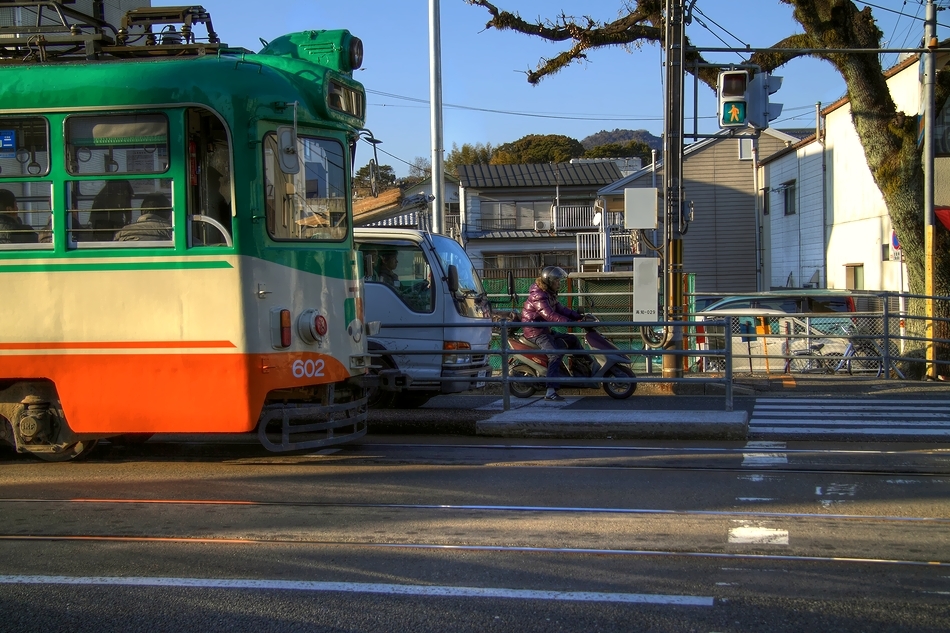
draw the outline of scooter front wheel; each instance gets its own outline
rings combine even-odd
[[[509,382],[510,393],[519,398],[527,398],[531,397],[538,391],[539,385],[531,382]],[[509,377],[520,378],[537,378],[537,374],[530,367],[520,364],[512,367],[509,372]]]
[[[636,390],[637,382],[611,382],[610,377],[623,378],[635,378],[634,372],[626,366],[620,365],[616,365],[605,372],[603,387],[604,391],[612,398],[617,399],[625,399],[631,396]]]

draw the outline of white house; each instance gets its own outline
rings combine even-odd
[[[892,225],[882,196],[870,173],[864,152],[852,122],[849,98],[843,98],[819,111],[823,123],[816,133],[791,147],[761,161],[765,240],[768,249],[767,274],[771,287],[816,287],[906,291],[906,272],[892,241]],[[898,109],[910,115],[918,113],[920,88],[917,57],[911,57],[886,72],[888,84]],[[935,163],[936,204],[950,204],[950,181],[939,176],[950,168],[948,157],[941,157]],[[949,117],[945,110],[937,119],[943,121]]]

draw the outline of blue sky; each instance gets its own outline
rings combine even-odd
[[[663,128],[663,71],[660,51],[655,45],[629,51],[617,48],[592,51],[587,62],[574,65],[532,87],[523,72],[536,66],[540,58],[557,55],[564,47],[517,33],[483,29],[489,13],[459,0],[440,0],[445,148],[450,151],[453,143],[506,143],[528,134],[562,134],[579,139],[602,130],[645,129],[659,136]],[[354,75],[368,89],[368,127],[380,140],[380,163],[391,165],[399,177],[408,173],[408,164],[418,157],[430,157],[428,0],[202,0],[201,4],[211,13],[215,29],[226,44],[260,50],[260,38],[267,40],[299,30],[347,28],[364,41],[364,68]],[[696,0],[693,23],[687,27],[687,36],[701,47],[766,47],[800,28],[792,18],[790,8],[776,0]],[[784,76],[783,87],[772,99],[784,104],[784,112],[774,127],[813,127],[815,103],[829,104],[844,94],[844,82],[827,63],[804,59],[794,61],[774,74]],[[519,12],[524,19],[553,18],[560,12],[603,20],[615,19],[624,0],[496,0],[496,7]],[[891,48],[915,46],[923,32],[921,0],[875,0],[870,4]],[[697,111],[700,132],[715,132],[716,104],[712,90],[700,87]],[[725,63],[742,61],[736,53],[706,53],[708,59]],[[369,146],[363,144],[356,165],[361,166],[371,158]],[[693,117],[692,85],[687,85],[686,116]],[[181,4],[180,0],[153,0],[153,6]],[[950,17],[940,13],[937,21],[950,24]],[[938,26],[938,37],[947,38],[946,29]],[[888,55],[887,64],[895,63],[897,55]]]

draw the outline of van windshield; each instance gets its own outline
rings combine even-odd
[[[432,235],[433,241],[443,268],[447,272],[450,265],[456,266],[459,279],[459,292],[465,294],[483,295],[484,291],[481,281],[471,261],[460,244],[452,239],[442,236]]]
[[[461,245],[457,242],[444,236],[432,235],[432,240],[435,247],[444,272],[448,272],[449,266],[454,265],[457,269],[459,285],[456,304],[462,316],[477,318],[486,316],[486,294],[480,279],[471,261]]]

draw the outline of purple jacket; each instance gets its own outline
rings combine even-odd
[[[532,322],[567,322],[578,321],[582,319],[582,314],[564,306],[557,301],[556,297],[544,290],[535,283],[530,288],[529,295],[523,306],[521,314],[521,321],[525,324]],[[533,338],[549,330],[551,328],[533,328],[523,324],[523,330],[525,338]]]

